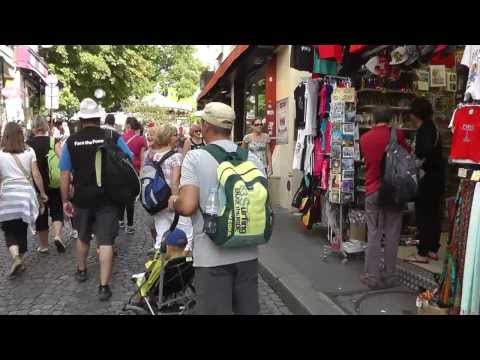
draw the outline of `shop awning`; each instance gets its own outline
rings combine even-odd
[[[40,57],[36,54],[27,46],[16,46],[15,51],[15,62],[17,67],[33,71],[39,76],[42,81],[46,84],[46,79],[48,75],[48,70],[47,66]]]
[[[204,97],[218,82],[225,74],[232,65],[251,45],[237,45],[232,51],[226,59],[225,59],[209,81],[202,90],[200,94],[198,95],[197,100],[198,101]]]

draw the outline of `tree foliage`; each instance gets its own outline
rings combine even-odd
[[[79,101],[86,97],[94,97],[94,93],[97,88],[102,88],[106,94],[101,103],[108,110],[117,110],[132,97],[138,99],[150,93],[156,88],[161,91],[165,92],[170,88],[175,88],[179,98],[185,98],[190,96],[197,90],[200,74],[203,68],[200,62],[194,58],[195,48],[190,45],[61,45],[48,49],[42,49],[42,54],[49,65],[49,71],[56,74],[64,86],[60,95],[60,109],[78,109]]]

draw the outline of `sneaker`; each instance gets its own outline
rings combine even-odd
[[[37,252],[41,254],[45,254],[43,255],[49,254],[49,250],[48,247],[43,247],[39,246],[37,249]]]
[[[124,221],[119,221],[119,226],[120,228],[124,228],[125,226],[126,225]]]
[[[126,234],[134,234],[135,232],[135,227],[133,226],[126,226],[125,230]]]
[[[54,243],[56,247],[58,252],[60,253],[64,253],[66,251],[66,247],[62,240],[60,238],[56,238],[54,241]]]
[[[10,277],[17,275],[22,268],[23,264],[22,260],[20,256],[16,256],[14,259],[9,272],[8,275]]]
[[[102,286],[101,284],[99,287],[98,296],[100,301],[105,301],[109,300],[112,295],[112,293],[108,285]]]
[[[76,280],[80,283],[85,282],[87,279],[87,271],[85,270],[82,271],[82,270],[77,269],[77,271],[75,275]]]

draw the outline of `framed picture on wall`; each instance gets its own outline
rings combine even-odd
[[[430,86],[433,87],[445,87],[446,85],[446,72],[445,65],[430,65]]]
[[[457,86],[457,77],[456,73],[452,71],[448,71],[447,74],[447,91],[452,92],[456,92]]]

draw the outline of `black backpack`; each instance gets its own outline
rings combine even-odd
[[[389,143],[386,148],[384,158],[382,162],[382,184],[379,192],[378,205],[383,207],[388,206],[400,207],[411,201],[416,197],[418,189],[418,171],[416,165],[414,156],[408,152],[405,148],[398,143],[397,138],[397,132],[395,128],[392,128]]]
[[[113,131],[106,131],[107,135],[105,143],[97,148],[95,163],[97,186],[101,189],[101,193],[105,195],[108,199],[117,204],[121,205],[133,202],[139,196],[141,187],[139,179],[131,161],[129,157],[118,148],[113,139]]]

